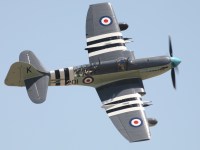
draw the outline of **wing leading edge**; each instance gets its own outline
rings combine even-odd
[[[144,90],[143,85],[141,79],[128,79],[130,80],[125,80],[119,81],[105,85],[96,89],[99,96],[103,104],[103,106],[102,106],[105,110],[112,122],[120,133],[130,142],[136,142],[140,141],[149,140],[150,138],[150,132],[148,123],[144,109],[143,104],[143,102],[140,95],[144,94]]]

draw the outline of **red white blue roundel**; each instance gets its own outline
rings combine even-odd
[[[92,77],[86,77],[83,79],[83,83],[88,84],[92,83],[94,80]]]
[[[132,118],[129,123],[131,123],[129,124],[133,127],[138,127],[142,125],[143,123],[141,119],[139,118]]]
[[[108,26],[112,24],[112,18],[108,16],[104,16],[100,18],[100,24],[104,26]]]

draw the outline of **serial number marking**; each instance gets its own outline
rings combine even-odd
[[[77,85],[78,83],[78,79],[73,79],[75,80],[67,80],[65,83],[65,85]]]

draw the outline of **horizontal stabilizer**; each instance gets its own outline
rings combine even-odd
[[[37,104],[39,104],[45,101],[47,95],[48,85],[49,80],[49,76],[44,76],[40,77],[37,77],[25,80],[25,83],[29,98],[31,99],[31,101]]]
[[[32,65],[33,67],[42,72],[47,72],[45,68],[43,66],[39,60],[32,51],[28,50],[24,50],[26,51],[22,51],[19,56],[19,61],[21,62],[25,62]]]

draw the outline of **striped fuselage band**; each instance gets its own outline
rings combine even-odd
[[[122,36],[122,33],[120,32],[113,32],[115,33],[110,33],[97,36],[93,37],[87,39],[87,45],[86,50],[88,50],[89,56],[90,57],[106,53],[116,51],[122,51],[127,50],[126,45],[125,47],[125,42]]]
[[[73,67],[68,67],[70,68],[64,68],[57,70],[50,71],[50,75],[51,79],[50,78],[51,82],[51,85],[54,86],[67,85],[68,83],[68,81],[70,81],[74,79],[74,74]]]

